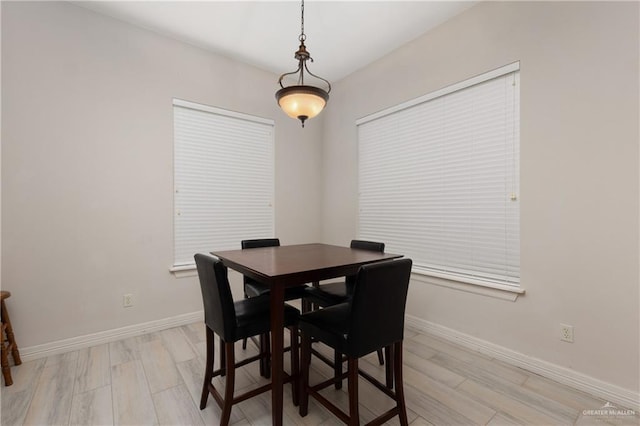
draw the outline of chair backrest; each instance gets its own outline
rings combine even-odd
[[[353,296],[350,301],[351,307],[351,316],[347,339],[347,346],[350,350],[352,356],[362,356],[403,339],[405,308],[412,264],[412,259],[401,259],[374,263],[362,266],[357,275]]]
[[[244,249],[258,248],[267,247],[273,247],[280,246],[280,242],[278,238],[267,238],[263,239],[259,239],[241,240],[241,248]]]
[[[259,239],[241,240],[241,248],[244,249],[260,248],[265,247],[276,247],[280,246],[280,242],[278,238],[267,238],[263,239]],[[255,281],[246,276],[243,276],[243,283],[245,284],[250,283]]]
[[[352,240],[350,246],[351,248],[356,249],[360,249],[374,251],[383,253],[385,248],[385,244],[380,242],[367,241],[363,240]]]
[[[228,279],[227,269],[220,260],[212,256],[204,254],[197,254],[194,256],[196,264],[202,293],[205,316],[205,322],[207,326],[226,341],[235,341],[236,323],[236,315],[234,305],[233,298]]]
[[[355,249],[359,249],[373,251],[383,253],[385,248],[385,243],[362,240],[352,240],[350,244],[350,248]],[[355,275],[351,276],[347,276],[345,280],[347,294],[351,295],[353,293],[353,289],[355,282]]]

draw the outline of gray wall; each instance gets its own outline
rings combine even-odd
[[[304,130],[279,110],[274,98],[278,76],[235,62],[67,3],[2,3],[2,287],[11,291],[10,310],[20,345],[25,347],[203,310],[197,277],[176,279],[169,271],[173,261],[173,124],[172,101],[174,97],[274,119],[276,123],[275,154],[276,169],[275,182],[276,235],[286,244],[320,240],[321,118],[309,122]],[[135,307],[123,309],[122,294],[134,293]]]
[[[323,233],[325,242],[344,244],[357,233],[357,137],[355,119],[509,63],[521,60],[521,276],[526,295],[512,302],[412,280],[408,314],[637,392],[639,385],[639,164],[638,101],[639,3],[486,2],[477,5],[411,43],[335,84],[332,103],[325,116],[324,158]],[[572,324],[575,328],[575,344],[559,341],[559,323]]]

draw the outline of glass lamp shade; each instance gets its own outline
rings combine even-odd
[[[305,120],[317,116],[324,108],[329,98],[328,93],[318,87],[297,85],[280,89],[276,94],[276,98],[280,107],[290,118],[299,119],[304,123]]]

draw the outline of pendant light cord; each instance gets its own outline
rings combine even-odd
[[[299,37],[299,41],[303,42],[306,40],[306,36],[304,32],[304,0],[301,0],[301,33]]]

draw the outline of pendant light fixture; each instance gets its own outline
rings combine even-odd
[[[331,89],[331,85],[327,80],[316,75],[310,72],[307,66],[307,60],[313,61],[305,45],[306,36],[304,32],[304,0],[301,0],[301,33],[298,38],[300,42],[299,48],[295,53],[295,59],[298,60],[298,68],[294,71],[281,75],[278,81],[281,87],[276,93],[276,98],[279,105],[286,114],[292,118],[300,119],[303,128],[306,120],[314,117],[322,111],[328,100]],[[328,87],[326,91],[321,88],[313,86],[305,85],[305,71],[311,76],[326,83]],[[296,85],[285,87],[282,81],[285,76],[298,74]]]

